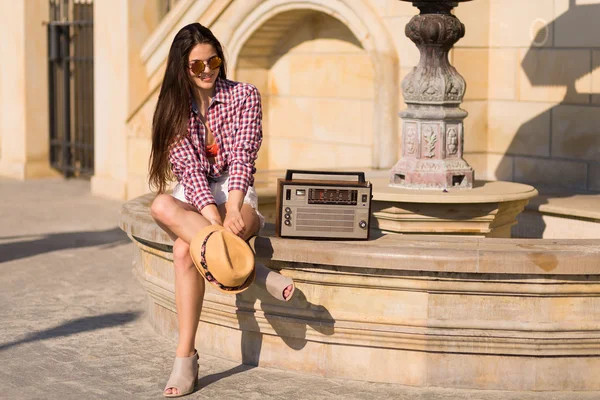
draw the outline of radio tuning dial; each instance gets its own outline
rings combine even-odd
[[[359,227],[363,229],[365,229],[367,226],[367,222],[363,220],[362,219],[359,223]]]

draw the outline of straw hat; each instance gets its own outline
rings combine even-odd
[[[190,254],[195,265],[202,276],[217,289],[228,294],[235,294],[240,293],[247,289],[254,280],[255,276],[254,259],[254,253],[246,242],[241,238],[218,225],[210,225],[199,231],[190,243]]]

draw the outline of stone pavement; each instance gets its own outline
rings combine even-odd
[[[131,273],[132,246],[117,226],[120,203],[90,196],[89,183],[75,180],[65,181],[61,179],[21,182],[0,179],[0,399],[159,399],[173,360],[174,343],[156,334],[145,320],[143,313],[144,294]],[[324,378],[272,369],[248,367],[207,355],[200,355],[200,389],[186,398],[193,399],[221,398],[236,399],[391,399],[414,400],[487,399],[494,400],[585,400],[600,399],[600,393],[519,393],[421,388]]]

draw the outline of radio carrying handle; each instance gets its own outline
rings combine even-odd
[[[359,183],[365,183],[365,176],[364,172],[352,172],[330,171],[320,171],[298,170],[287,170],[285,180],[289,181],[293,179],[293,174],[317,175],[326,175],[349,176],[356,176]]]

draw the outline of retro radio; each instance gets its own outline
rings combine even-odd
[[[371,183],[365,181],[364,172],[336,172],[287,170],[285,179],[278,180],[276,205],[277,209],[276,220],[276,235],[280,237],[299,238],[358,239],[365,240],[369,238],[369,222],[372,187]]]

